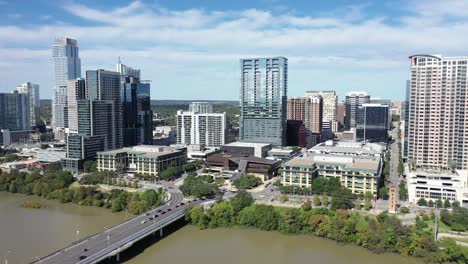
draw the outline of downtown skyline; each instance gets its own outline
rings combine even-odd
[[[241,58],[283,56],[289,59],[289,97],[300,96],[306,90],[336,90],[341,101],[348,91],[367,91],[374,96],[396,100],[404,100],[404,85],[408,77],[409,61],[408,56],[421,53],[428,54],[441,54],[445,56],[465,55],[468,15],[463,1],[445,1],[443,6],[437,1],[387,1],[383,4],[372,2],[338,1],[311,5],[302,1],[291,4],[278,0],[260,0],[248,4],[214,3],[207,1],[185,1],[174,3],[167,1],[150,2],[146,1],[103,1],[96,5],[89,1],[61,1],[57,2],[39,1],[26,5],[27,1],[0,1],[3,18],[0,22],[0,56],[6,59],[0,64],[0,92],[8,92],[21,83],[29,81],[40,85],[42,99],[51,99],[54,82],[51,46],[56,37],[70,37],[78,40],[83,71],[94,69],[112,70],[119,56],[127,63],[143,70],[142,79],[153,81],[151,98],[156,99],[204,99],[237,100],[240,85],[239,62]]]

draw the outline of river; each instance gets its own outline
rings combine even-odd
[[[127,263],[133,264],[154,263],[191,263],[256,264],[260,263],[277,264],[287,263],[289,264],[302,263],[339,264],[343,263],[354,264],[391,264],[395,263],[404,264],[418,264],[423,263],[415,258],[402,257],[395,254],[374,254],[364,249],[350,245],[339,245],[332,241],[326,239],[303,235],[292,236],[284,235],[274,232],[239,229],[225,229],[201,230],[192,226],[185,226],[146,249]],[[37,256],[43,256],[69,244],[76,239],[76,225],[79,225],[80,236],[90,235],[103,230],[105,226],[113,225],[124,219],[125,215],[121,213],[115,214],[102,208],[84,207],[36,198],[0,192],[0,256],[3,262],[3,257],[8,250],[12,252],[8,257],[8,263],[26,263],[32,260]],[[48,208],[38,209],[21,208],[21,203],[26,200],[36,200],[46,204]]]

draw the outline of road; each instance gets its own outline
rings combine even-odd
[[[398,189],[398,186],[401,180],[401,178],[398,172],[398,168],[400,153],[400,151],[398,143],[400,140],[398,137],[398,128],[396,127],[391,131],[390,135],[394,140],[390,147],[391,158],[390,163],[390,170],[389,181],[390,179],[392,185],[395,185]],[[398,124],[395,125],[398,126]]]
[[[87,263],[86,259],[91,258],[95,255],[98,255],[107,249],[117,248],[124,242],[131,243],[127,240],[133,235],[148,229],[153,225],[170,220],[186,209],[186,205],[178,206],[184,200],[182,193],[176,188],[174,188],[173,183],[165,183],[165,187],[168,191],[170,195],[169,201],[165,204],[145,214],[136,217],[113,227],[107,229],[101,233],[84,239],[64,249],[37,261],[34,263]],[[153,220],[148,220],[157,213],[159,216]],[[86,257],[82,262],[79,259]],[[167,213],[162,214],[163,211]]]

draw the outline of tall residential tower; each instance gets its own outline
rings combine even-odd
[[[466,80],[468,71],[468,57],[447,57],[428,55],[415,55],[409,57],[411,74],[409,91],[408,128],[408,159],[416,161],[416,166],[437,169],[468,169],[468,113],[467,109],[468,103],[468,85]]]
[[[256,143],[266,143],[281,146],[286,144],[286,124],[287,104],[288,62],[286,58],[282,57],[271,57],[269,58],[263,58],[241,59],[240,117],[240,141]]]

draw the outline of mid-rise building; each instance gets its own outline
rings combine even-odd
[[[311,188],[313,179],[317,177],[323,177],[328,178],[332,177],[339,178],[342,186],[348,188],[355,194],[370,192],[376,196],[381,179],[381,175],[383,166],[382,159],[383,149],[374,144],[342,143],[333,144],[332,140],[327,142],[320,144],[310,149],[305,157],[298,158],[294,158],[283,164],[282,184],[286,186],[293,186]]]
[[[18,93],[18,91],[14,91],[13,93],[0,93],[0,129],[7,129],[11,131],[20,130],[26,130],[30,129],[30,118],[29,95],[22,93]]]
[[[377,104],[362,104],[358,109],[357,115],[356,126],[356,137],[358,141],[381,142],[387,142],[388,138],[388,133],[390,122],[389,109],[389,105]]]
[[[466,111],[468,92],[466,79],[468,70],[468,57],[447,57],[428,55],[415,55],[409,57],[411,69],[409,110],[408,135],[408,159],[415,161],[417,167],[440,169],[449,169],[454,168],[468,170],[468,131],[467,127],[468,111]]]
[[[363,104],[369,103],[370,101],[370,96],[365,92],[351,92],[346,95],[346,99],[345,103],[346,107],[345,118],[345,127],[348,131],[351,128],[355,128],[356,126],[356,115],[359,107]]]
[[[40,100],[39,89],[39,85],[28,82],[24,83],[17,86],[17,90],[19,93],[26,94],[28,95],[29,103],[29,119],[30,123],[29,125],[32,129],[36,124],[36,118],[37,118],[39,114]]]
[[[55,69],[55,82],[52,107],[52,126],[56,135],[58,140],[65,140],[63,130],[68,127],[67,90],[68,80],[74,80],[81,77],[81,62],[79,56],[79,50],[76,40],[68,38],[57,38],[52,48],[52,53]]]
[[[67,97],[68,117],[68,121],[69,129],[70,133],[78,133],[78,101],[86,99],[86,92],[85,79],[79,78],[75,80],[69,80],[67,88]]]
[[[283,57],[273,57],[269,58],[263,58],[241,59],[240,117],[240,141],[248,142],[267,143],[280,146],[286,144],[286,125],[287,103],[288,69],[287,59]]]
[[[97,153],[97,167],[98,171],[112,171],[122,173],[124,172],[159,177],[161,172],[169,168],[175,168],[177,172],[182,172],[182,167],[187,161],[187,153],[186,149],[168,147],[164,146],[156,146],[140,145],[132,147],[119,149]]]
[[[458,201],[461,206],[468,206],[468,170],[457,170],[454,172],[449,171],[423,170],[408,171],[408,167],[406,172],[408,195],[409,202],[416,204],[419,199],[423,198],[426,200],[438,201],[436,200],[448,200],[451,202]]]
[[[333,133],[338,130],[337,115],[337,108],[338,98],[335,91],[308,91],[305,93],[305,97],[310,97],[315,98],[320,96],[323,101],[323,107],[322,124],[324,136],[328,139],[333,138]]]
[[[211,147],[225,145],[226,117],[226,113],[201,113],[179,110],[177,113],[177,144],[196,145],[202,145]]]

